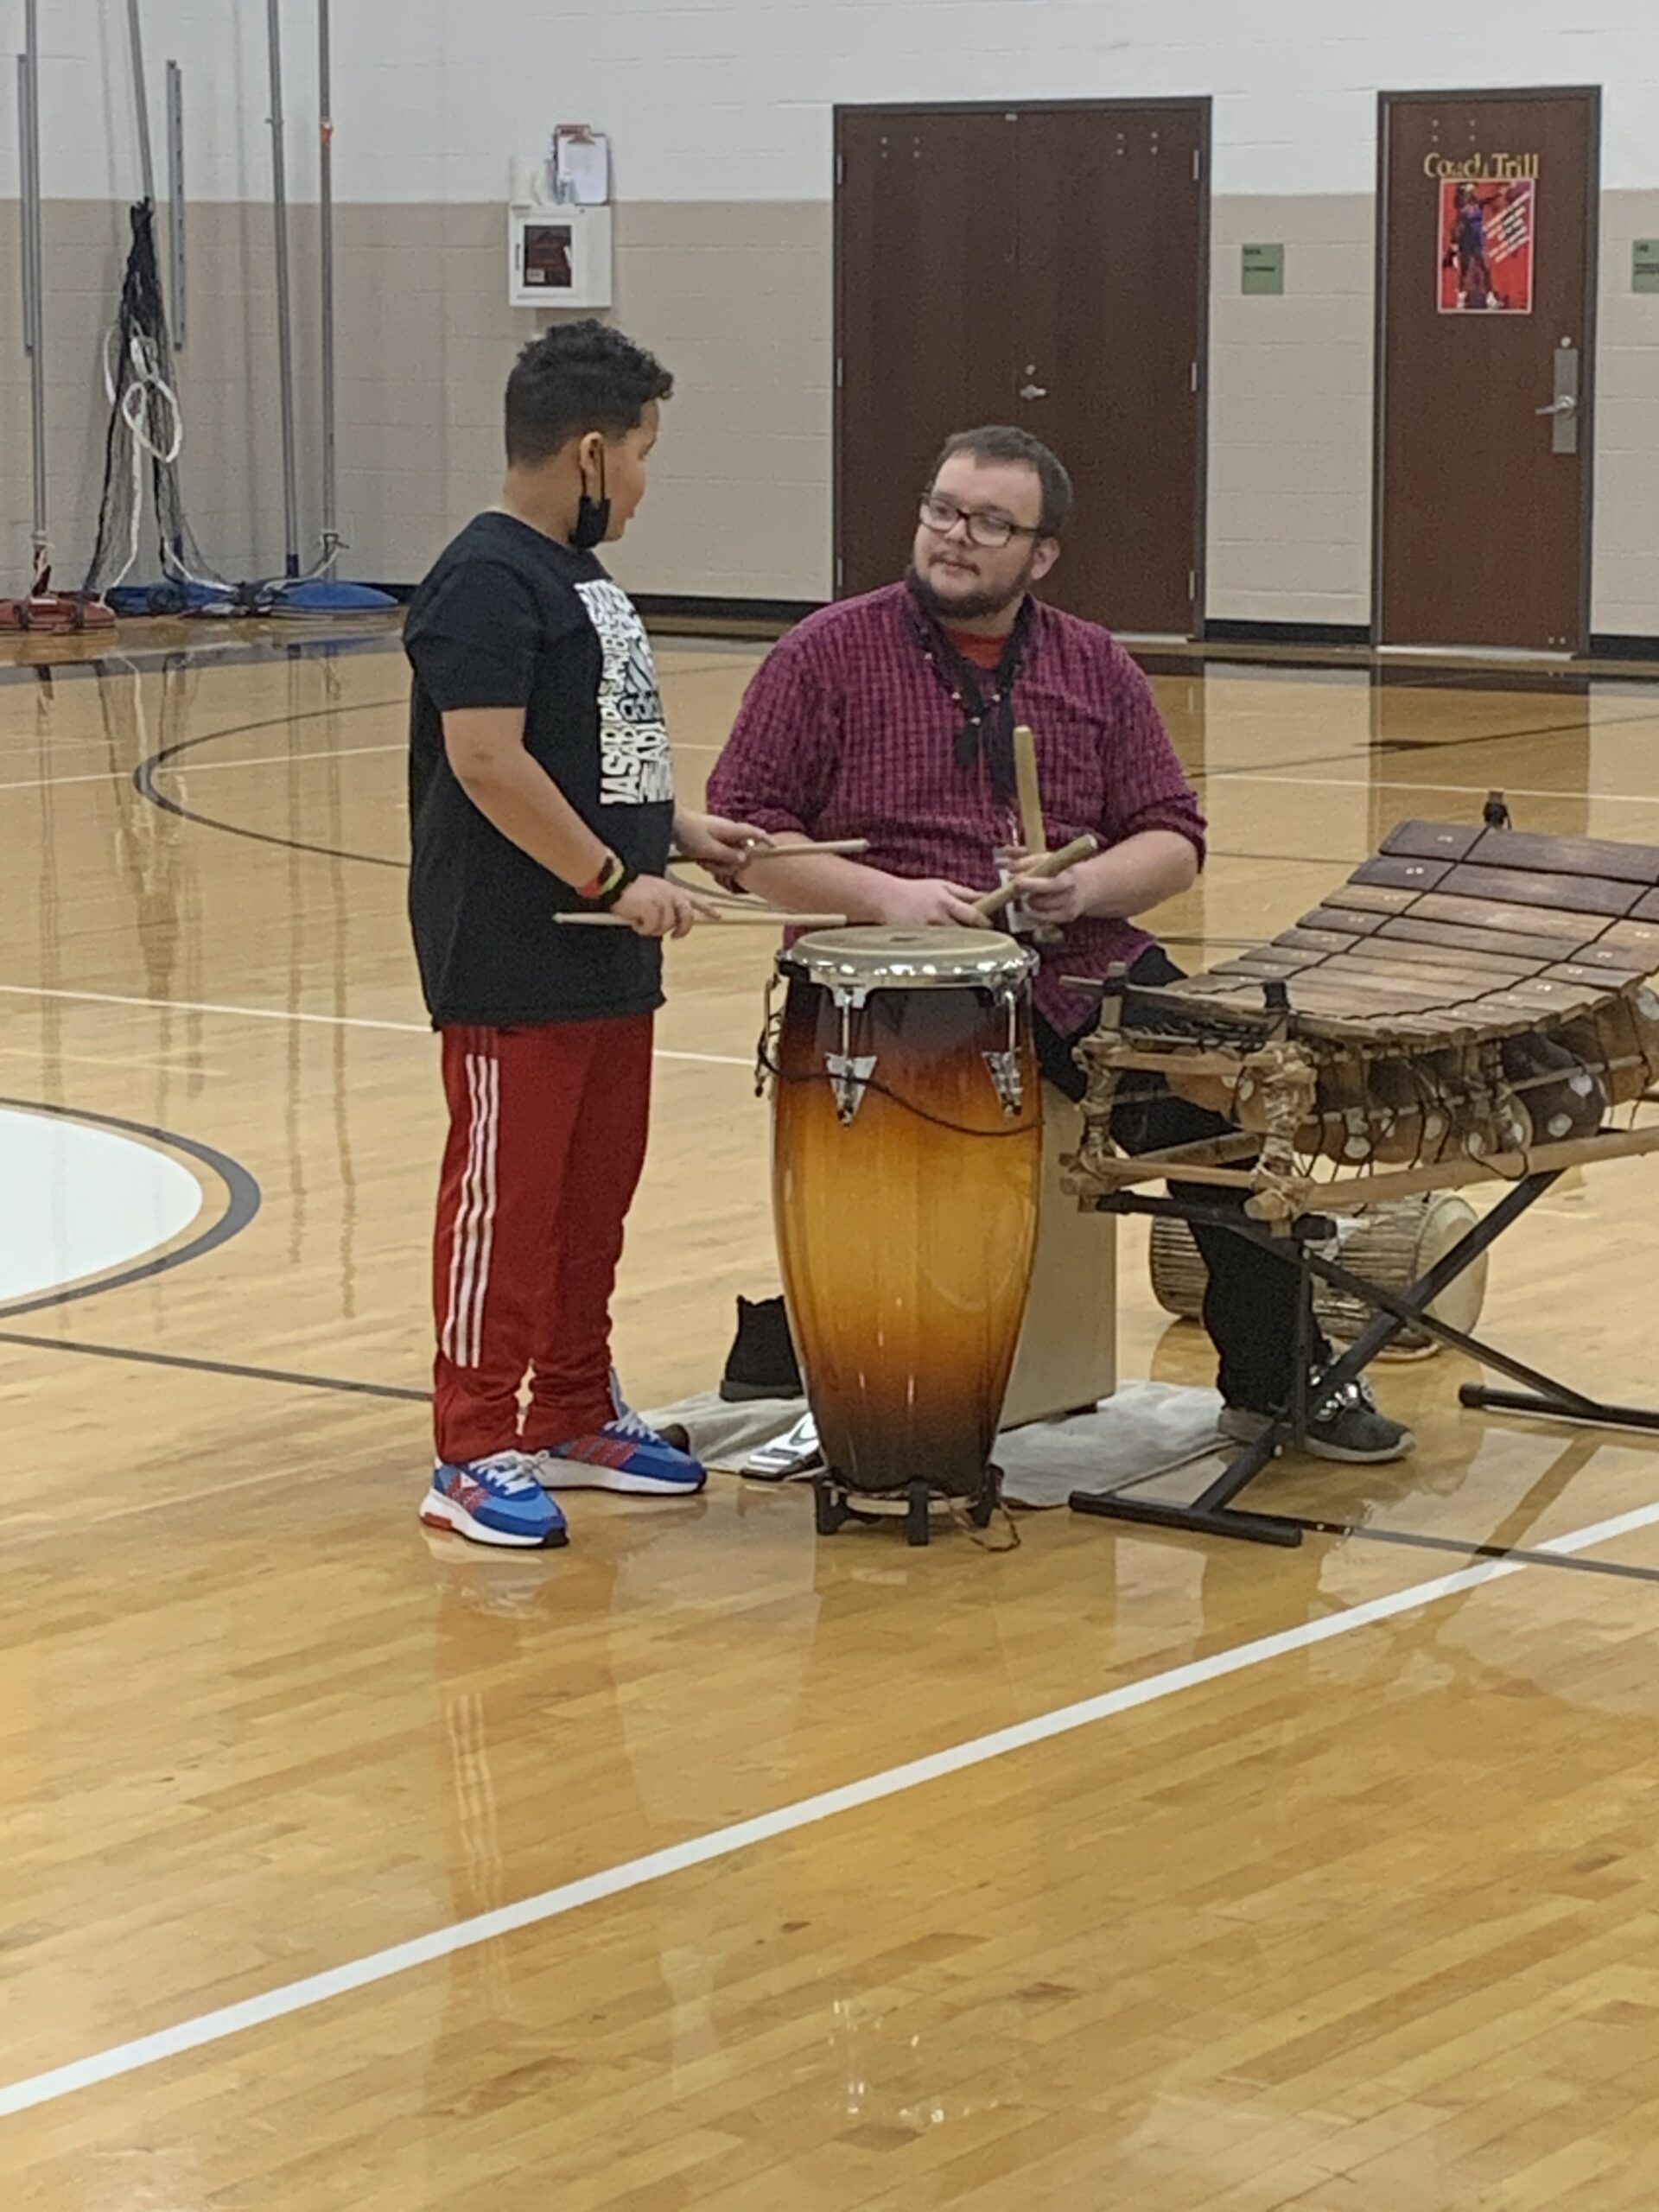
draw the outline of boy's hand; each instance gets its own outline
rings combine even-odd
[[[752,825],[738,823],[720,816],[683,811],[676,816],[675,830],[678,849],[690,860],[710,865],[724,875],[737,874],[746,866],[756,847],[769,847],[772,842],[767,834]]]
[[[611,912],[628,921],[638,933],[645,937],[683,938],[699,919],[718,919],[718,909],[692,893],[659,877],[641,876],[630,884],[617,899]]]

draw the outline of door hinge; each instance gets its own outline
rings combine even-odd
[[[1189,569],[1188,588],[1189,605],[1195,605],[1197,597],[1197,580],[1195,569]]]
[[[845,170],[844,155],[837,153],[836,159],[836,182],[838,188],[844,184]]]
[[[844,357],[837,356],[836,363],[836,385],[837,391],[844,387]]]
[[[844,558],[838,554],[835,561],[835,584],[837,594],[841,591],[844,585]]]
[[[1191,364],[1190,375],[1190,391],[1196,395],[1199,390],[1199,364],[1196,359]]]
[[[1195,182],[1201,181],[1202,172],[1202,150],[1195,148],[1192,158],[1192,178]]]

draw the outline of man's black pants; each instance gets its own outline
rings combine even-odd
[[[1283,1259],[1226,1229],[1194,1224],[1193,1233],[1209,1272],[1203,1319],[1219,1356],[1218,1387],[1228,1405],[1269,1414],[1287,1406],[1292,1392],[1299,1272],[1287,1255]],[[1232,1133],[1236,1125],[1221,1116],[1172,1096],[1163,1077],[1134,1072],[1121,1081],[1111,1122],[1112,1138],[1126,1154],[1135,1155]],[[1045,1077],[1073,1100],[1081,1100],[1087,1087],[1071,1050],[1089,1029],[1064,1039],[1039,1015],[1035,1027],[1039,1061]],[[1182,976],[1160,947],[1152,945],[1135,963],[1130,981],[1141,988],[1160,988]],[[1205,1185],[1171,1184],[1172,1192],[1243,1211],[1246,1194]],[[1329,1347],[1315,1334],[1314,1358],[1329,1359]]]

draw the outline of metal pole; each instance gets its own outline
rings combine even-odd
[[[30,365],[33,484],[32,588],[40,583],[48,559],[48,497],[43,298],[43,261],[38,87],[39,35],[37,0],[24,0],[25,52],[18,57],[24,341]]]
[[[177,62],[169,60],[167,64],[168,168],[169,208],[168,234],[173,315],[170,336],[175,353],[182,350],[187,342],[188,321],[187,217],[185,175],[182,73]]]
[[[155,181],[147,89],[145,76],[139,0],[128,0],[128,21],[136,94],[136,105],[144,200],[153,207],[155,200]]]
[[[291,580],[299,576],[298,523],[289,240],[282,76],[280,0],[267,0],[273,189],[273,208],[278,325],[278,347],[283,458],[286,576]]]
[[[321,566],[325,572],[334,565],[338,553],[334,264],[334,205],[332,175],[331,0],[318,0],[320,144],[321,380],[321,386],[322,495]]]

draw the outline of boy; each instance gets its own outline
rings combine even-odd
[[[563,1546],[567,1525],[548,1489],[594,1488],[660,1497],[696,1494],[704,1471],[632,1416],[615,1393],[609,1354],[609,1300],[646,1141],[653,1014],[661,1002],[661,939],[689,931],[698,902],[664,879],[671,849],[741,868],[755,831],[675,809],[671,757],[650,644],[636,612],[593,551],[621,536],[639,503],[671,378],[651,355],[608,327],[588,320],[554,328],[524,348],[506,387],[506,478],[499,505],[477,517],[443,553],[412,601],[404,639],[414,672],[410,729],[411,921],[426,1002],[441,1041],[450,1123],[439,1198],[435,1258],[436,1464],[421,1519],[481,1543],[518,1548]],[[632,930],[559,926],[556,914],[614,913]]]

